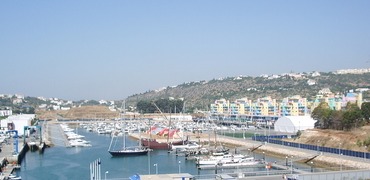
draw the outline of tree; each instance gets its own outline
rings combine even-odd
[[[331,120],[330,119],[331,124],[329,126],[330,129],[343,130],[343,126],[342,122],[343,116],[343,111],[332,111],[330,118]]]
[[[318,107],[315,108],[310,116],[314,119],[318,121],[315,123],[315,127],[317,127],[325,129],[329,128],[329,126],[331,123],[331,116],[332,110],[331,110],[326,102],[321,102]]]
[[[162,99],[161,99],[159,99],[155,101],[154,102],[163,113],[175,113],[182,112],[183,108],[183,101],[181,100]],[[158,109],[154,106],[153,102],[149,101],[139,101],[136,106],[138,111],[144,113],[151,113],[158,112]]]
[[[363,118],[362,113],[358,106],[357,105],[352,103],[348,103],[346,107],[346,109],[343,115],[342,123],[345,130],[349,130],[353,128],[353,127],[357,128],[358,127],[363,126]]]
[[[142,113],[153,113],[156,109],[154,105],[151,102],[147,101],[142,101],[144,100],[140,101],[137,104],[137,110]]]
[[[362,114],[365,120],[368,122],[370,121],[370,102],[364,102],[363,104],[362,102],[361,108]]]

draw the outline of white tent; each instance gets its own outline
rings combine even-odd
[[[281,132],[294,133],[298,132],[300,130],[313,129],[316,121],[309,116],[283,116],[285,117],[281,117],[275,122],[274,127],[275,131]]]

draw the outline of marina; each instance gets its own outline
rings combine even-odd
[[[269,155],[268,147],[275,149],[283,148],[279,145],[267,144],[251,140],[228,137],[217,135],[217,141],[222,142],[227,142],[234,145],[243,144],[239,148],[231,149],[224,148],[221,152],[230,152],[222,155],[223,158],[208,164],[199,165],[199,159],[204,158],[211,158],[206,155],[214,151],[209,144],[215,137],[208,137],[213,133],[209,133],[205,130],[202,138],[195,139],[192,136],[189,141],[193,143],[192,146],[182,145],[181,146],[175,145],[173,150],[169,151],[167,150],[155,149],[143,155],[137,156],[114,156],[107,151],[112,144],[113,137],[124,138],[125,141],[117,141],[125,144],[129,147],[136,147],[140,141],[141,136],[146,136],[132,126],[129,131],[121,128],[121,132],[117,132],[117,129],[111,128],[111,133],[99,133],[97,127],[121,127],[123,126],[115,126],[113,122],[92,122],[89,124],[88,123],[73,123],[49,124],[47,128],[48,130],[50,139],[53,143],[53,147],[47,149],[41,153],[36,153],[40,151],[32,151],[25,153],[20,163],[12,166],[8,165],[9,171],[4,171],[3,179],[10,176],[20,177],[24,179],[74,179],[78,178],[89,179],[89,164],[97,158],[101,159],[101,172],[109,172],[104,174],[110,179],[127,179],[134,174],[139,174],[144,177],[148,175],[153,176],[156,174],[176,174],[186,172],[196,179],[213,179],[222,174],[226,174],[234,178],[243,179],[253,176],[269,176],[270,178],[275,174],[288,174],[292,175],[316,172],[325,172],[329,171],[318,167],[313,164],[301,162],[300,157],[292,157],[286,158]],[[71,141],[85,141],[89,143],[89,146],[77,146],[71,147]],[[186,147],[192,147],[196,145],[200,147],[195,153],[189,155],[188,152],[194,151],[194,148],[187,149]],[[145,127],[142,123],[137,123],[135,127]],[[211,150],[201,154],[201,149],[206,149]],[[290,152],[290,148],[284,148],[283,151]],[[344,166],[339,170],[343,171],[348,170]],[[367,160],[358,163],[363,163],[370,164]],[[315,156],[316,152],[308,152]],[[46,167],[49,171],[47,172],[43,171]],[[217,157],[217,152],[212,154]]]

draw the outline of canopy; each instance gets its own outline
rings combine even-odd
[[[299,131],[300,130],[313,129],[315,124],[316,120],[315,120],[309,116],[283,116],[285,117],[281,117],[275,122],[274,127],[275,131],[282,132],[291,133],[295,133]]]

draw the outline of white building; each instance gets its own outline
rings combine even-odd
[[[313,77],[317,77],[322,75],[318,72],[316,71],[314,72],[313,72],[311,76]]]
[[[12,110],[0,110],[0,116],[8,116],[12,115]]]
[[[1,120],[1,129],[5,130],[6,131],[10,130],[14,130],[18,131],[18,135],[21,136],[24,134],[24,126],[29,126],[31,125],[31,121],[35,118],[35,114],[24,114],[20,115],[13,115],[8,117],[8,118]]]
[[[307,82],[307,84],[311,86],[311,85],[315,85],[316,83],[316,81],[311,79],[310,78]]]
[[[72,108],[68,107],[61,107],[60,110],[65,110],[63,111],[67,110],[70,110]]]

